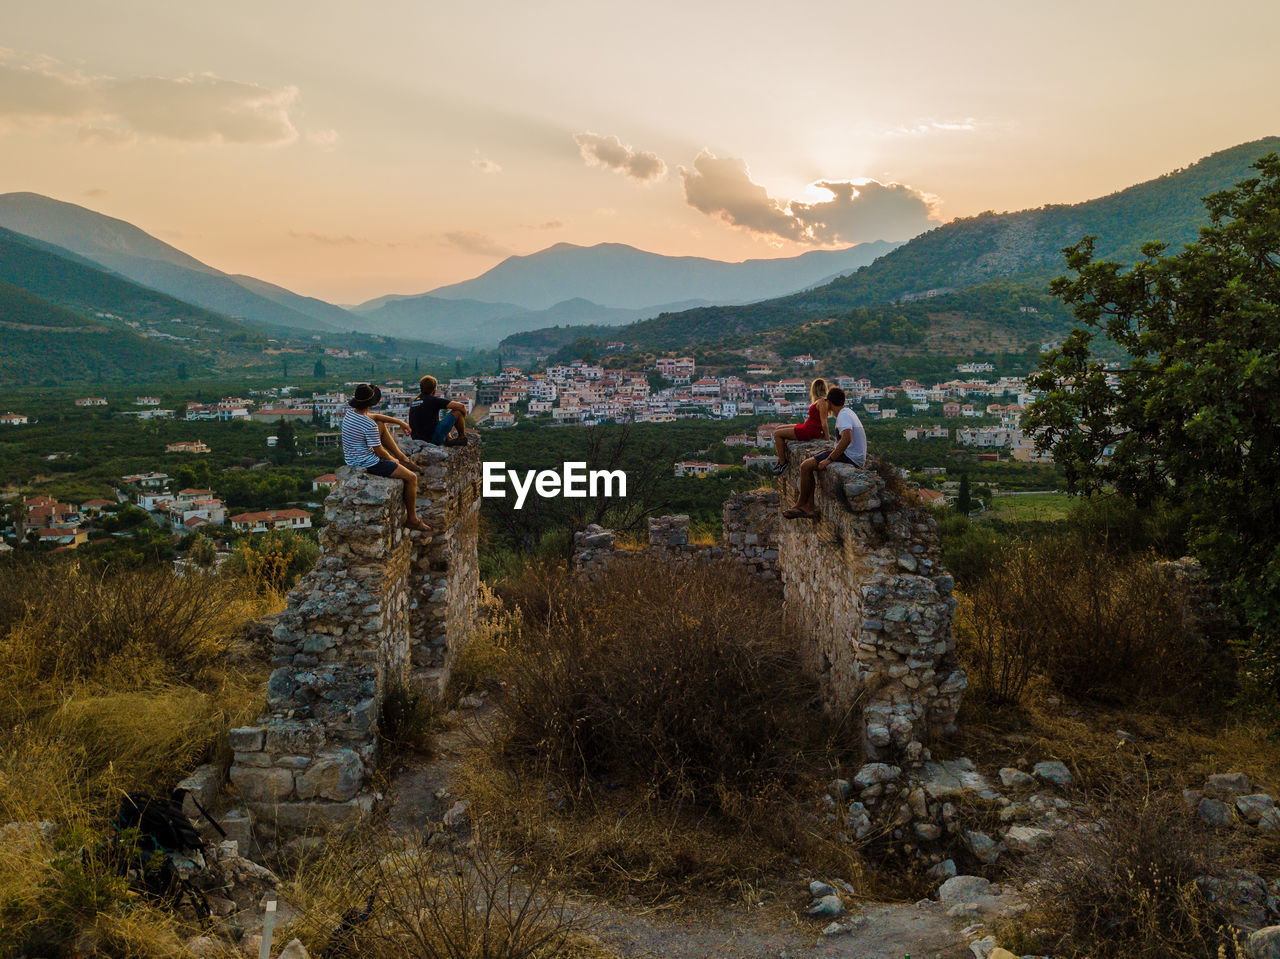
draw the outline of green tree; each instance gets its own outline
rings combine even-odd
[[[315,378],[323,378],[326,374],[326,369],[324,361],[321,359],[317,359],[313,368],[313,373]]]
[[[957,510],[961,515],[968,516],[972,509],[972,501],[969,477],[966,472],[961,475],[956,507]]]
[[[1250,630],[1248,674],[1280,693],[1280,487],[1275,478],[1280,456],[1280,157],[1273,153],[1254,164],[1260,175],[1204,199],[1211,219],[1196,242],[1169,256],[1162,244],[1147,244],[1142,259],[1130,268],[1094,260],[1094,239],[1089,236],[1065,252],[1074,276],[1056,279],[1051,289],[1073,309],[1078,325],[1059,348],[1046,354],[1030,385],[1043,393],[1026,418],[1040,448],[1051,450],[1065,471],[1070,490],[1089,494],[1110,489],[1140,505],[1170,505],[1187,515],[1195,553],[1228,584],[1228,596]],[[1111,367],[1097,355],[1119,349],[1125,360]]]
[[[284,463],[292,461],[297,456],[297,437],[296,430],[292,423],[287,420],[282,420],[278,425],[276,432],[277,436],[277,441],[273,456],[274,460],[278,463]]]

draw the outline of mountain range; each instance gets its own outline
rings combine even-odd
[[[1064,270],[1061,249],[1093,234],[1101,257],[1132,261],[1149,240],[1178,245],[1191,241],[1207,219],[1201,198],[1251,177],[1253,161],[1280,148],[1280,136],[1225,149],[1180,170],[1092,201],[955,220],[901,245],[872,242],[837,251],[813,251],[797,257],[727,263],[703,258],[662,256],[615,243],[587,247],[559,244],[534,254],[509,258],[476,278],[418,295],[389,295],[346,309],[257,279],[220,271],[122,220],[33,193],[0,194],[0,320],[6,356],[18,355],[70,325],[113,347],[94,361],[128,371],[130,343],[140,356],[173,362],[176,348],[216,353],[215,335],[247,345],[268,334],[367,332],[441,343],[454,350],[497,345],[504,337],[560,345],[584,335],[619,341],[644,349],[684,349],[839,318],[859,308],[887,309],[894,303],[940,294],[935,303],[1010,304],[1024,294],[1044,295],[1048,279]],[[187,322],[189,331],[154,328],[145,344],[122,323],[103,322],[94,311],[177,325]],[[985,289],[981,295],[957,301],[960,291]],[[876,326],[860,316],[858,329]]]
[[[667,315],[607,331],[607,337],[649,349],[681,349],[772,329],[786,328],[845,313],[856,307],[883,306],[899,301],[999,283],[1004,289],[1046,293],[1048,280],[1066,271],[1062,251],[1088,234],[1097,237],[1096,256],[1125,263],[1138,259],[1144,244],[1159,240],[1175,250],[1194,239],[1209,219],[1201,198],[1230,187],[1256,174],[1251,165],[1265,154],[1280,151],[1280,137],[1271,137],[1219,151],[1187,167],[1097,199],[1008,213],[986,213],[949,222],[913,239],[851,274],[791,295],[745,305],[704,307]]]
[[[38,239],[145,286],[210,310],[273,330],[292,329],[337,332],[357,330],[442,343],[461,349],[490,348],[512,332],[556,325],[620,325],[674,310],[715,303],[738,303],[790,293],[865,265],[897,245],[878,241],[836,251],[812,251],[796,257],[728,263],[699,257],[670,257],[615,243],[588,247],[560,244],[527,256],[511,256],[476,278],[420,294],[383,296],[348,310],[250,276],[222,272],[127,222],[73,204],[32,193],[0,194],[0,227]]]

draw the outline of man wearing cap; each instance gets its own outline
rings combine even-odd
[[[406,508],[406,527],[416,530],[427,530],[426,526],[416,514],[417,490],[417,475],[423,471],[400,450],[389,430],[389,424],[408,426],[395,418],[368,412],[383,398],[380,389],[369,384],[359,384],[348,402],[350,409],[343,417],[341,436],[345,464],[378,476],[400,479],[404,483]]]

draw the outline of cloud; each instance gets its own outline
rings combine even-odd
[[[444,239],[448,244],[468,253],[487,256],[506,256],[511,255],[512,251],[502,246],[485,234],[473,231],[455,231],[444,234]]]
[[[471,161],[471,166],[475,169],[482,173],[489,174],[495,174],[501,172],[503,168],[496,162],[484,157],[476,156]]]
[[[305,232],[290,230],[288,235],[294,239],[305,240],[327,246],[346,246],[363,245],[369,242],[347,234],[339,235],[325,234],[314,232]]]
[[[960,119],[946,120],[929,120],[920,122],[913,125],[903,125],[883,131],[883,136],[917,136],[938,133],[971,132],[978,130],[983,124],[975,118],[969,117]]]
[[[814,203],[790,202],[791,215],[803,226],[805,234],[815,242],[822,244],[854,243],[878,240],[905,240],[937,225],[932,201],[919,191],[904,184],[866,180],[862,181],[819,181],[813,185],[832,193],[831,199]]]
[[[80,141],[116,145],[132,143],[141,137],[182,142],[276,146],[296,142],[300,135],[290,115],[300,93],[295,86],[275,88],[205,74],[179,77],[141,76],[124,78],[85,75],[47,59],[23,60],[8,51],[0,51],[0,120],[26,124],[75,123]],[[307,138],[318,145],[331,145],[337,137],[333,131],[316,131]]]
[[[523,229],[546,231],[560,229],[567,225],[564,220],[554,219],[535,224],[522,224]]]
[[[745,161],[737,158],[719,158],[707,151],[702,151],[695,160],[693,169],[678,168],[684,187],[686,202],[697,210],[753,232],[802,242],[804,238],[799,224],[782,205],[770,197],[764,187],[752,181]]]
[[[654,153],[635,150],[628,145],[624,145],[617,136],[604,136],[589,132],[574,134],[574,139],[584,160],[591,166],[603,166],[641,182],[652,182],[666,173],[666,164]]]
[[[810,203],[794,199],[785,203],[771,197],[763,186],[753,181],[744,159],[717,156],[705,150],[696,157],[692,169],[679,168],[687,203],[701,212],[754,233],[775,239],[815,245],[849,244],[875,240],[908,239],[936,225],[933,199],[908,185],[867,180],[821,180],[812,185],[828,193],[831,198]]]

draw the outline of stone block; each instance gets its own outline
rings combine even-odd
[[[326,752],[312,761],[308,768],[298,773],[296,777],[297,797],[305,800],[321,798],[341,802],[349,800],[356,796],[364,782],[365,770],[358,754],[349,747]]]
[[[261,751],[264,747],[266,732],[262,726],[250,726],[231,729],[229,733],[229,740],[231,748],[238,752],[252,752]]]
[[[277,801],[290,797],[294,788],[294,773],[290,770],[271,767],[253,767],[236,765],[232,767],[230,777],[232,782],[246,799],[252,801]]]

